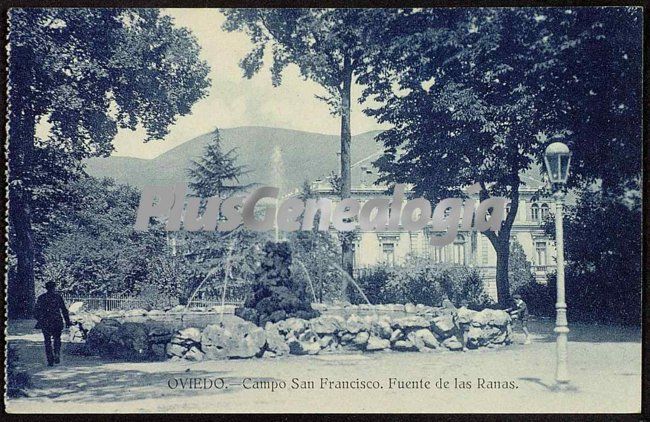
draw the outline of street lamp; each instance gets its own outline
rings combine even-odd
[[[557,357],[556,370],[556,376],[557,388],[563,389],[568,386],[569,378],[567,365],[568,351],[568,335],[569,331],[566,313],[564,269],[563,232],[563,202],[564,198],[563,187],[567,183],[571,153],[566,144],[559,142],[554,142],[546,147],[544,159],[547,173],[550,181],[555,188],[556,208],[555,216],[557,268],[556,324],[554,331],[557,335],[556,342]]]

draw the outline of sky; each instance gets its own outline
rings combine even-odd
[[[250,80],[245,78],[238,64],[251,48],[252,44],[244,33],[237,32],[229,33],[220,29],[225,18],[217,9],[165,9],[164,12],[175,19],[176,25],[186,27],[194,33],[202,49],[201,56],[211,67],[210,77],[213,82],[208,95],[193,106],[191,115],[180,117],[165,139],[144,144],[144,131],[121,130],[114,141],[115,150],[113,155],[143,158],[152,158],[216,127],[225,128],[244,126],[267,126],[327,134],[340,134],[340,120],[330,115],[327,105],[314,97],[318,94],[324,94],[324,90],[316,83],[302,79],[296,66],[291,66],[285,70],[282,85],[276,88],[272,86],[270,72],[267,65]],[[351,122],[353,135],[381,128],[376,122],[362,113],[360,104],[353,104]],[[352,93],[356,98],[361,89],[356,86]]]

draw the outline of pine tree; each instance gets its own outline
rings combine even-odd
[[[245,166],[236,164],[237,158],[236,149],[234,148],[224,153],[222,149],[221,137],[218,129],[215,129],[211,140],[204,149],[203,155],[197,160],[192,160],[190,168],[186,171],[191,179],[189,186],[195,193],[201,197],[206,198],[213,196],[227,196],[244,190],[252,186],[252,184],[241,185],[239,182],[241,177],[249,173]]]
[[[508,275],[511,294],[514,293],[525,286],[535,281],[532,271],[532,267],[530,262],[527,258],[522,246],[515,238],[510,243],[510,254],[508,264]]]

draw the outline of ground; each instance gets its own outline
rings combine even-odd
[[[10,322],[8,329],[8,342],[18,347],[19,367],[30,374],[33,386],[29,391],[29,397],[7,400],[7,410],[13,413],[30,412],[62,413],[113,412],[430,412],[474,413],[479,412],[596,412],[639,413],[641,400],[641,329],[573,324],[570,332],[569,363],[572,390],[559,392],[552,389],[555,366],[555,347],[551,321],[532,321],[533,344],[523,345],[523,334],[515,334],[515,344],[499,349],[461,352],[421,353],[382,352],[373,354],[328,355],[221,361],[130,363],[64,354],[60,365],[51,368],[45,365],[41,334],[33,329],[34,321]],[[321,379],[376,381],[379,389],[321,389]],[[209,378],[218,384],[223,380],[224,388],[197,389],[181,388],[180,381],[188,378]],[[246,389],[260,380],[286,382],[285,389]],[[430,382],[429,389],[390,388],[391,378],[411,382],[411,386],[422,386],[421,380]],[[293,377],[303,381],[314,381],[314,388],[291,389]],[[502,389],[488,389],[489,381],[498,381]],[[438,388],[441,379],[448,382],[448,388]],[[479,378],[486,380],[479,389]]]

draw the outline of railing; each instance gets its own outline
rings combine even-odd
[[[84,302],[84,309],[91,310],[98,310],[111,311],[140,309],[147,308],[150,302],[145,299],[127,295],[96,296],[86,295],[74,295],[63,293],[62,296],[68,307],[71,303],[78,302]],[[222,301],[220,297],[207,297],[193,300],[190,304],[189,308],[208,308],[221,305]],[[242,305],[245,299],[246,292],[233,292],[230,288],[224,301],[224,305],[233,305],[237,306]]]

